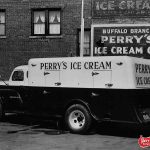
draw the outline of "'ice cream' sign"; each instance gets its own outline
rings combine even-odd
[[[94,32],[94,41],[93,52],[94,56],[101,55],[129,55],[146,56],[150,56],[150,26],[145,25],[137,25],[139,26],[133,25],[119,25],[109,25],[103,26],[97,26],[93,28]]]
[[[94,18],[101,17],[105,17],[121,15],[128,16],[149,16],[150,14],[150,0],[93,0],[93,16]]]

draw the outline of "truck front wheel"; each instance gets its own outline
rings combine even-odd
[[[68,129],[73,133],[84,134],[88,132],[91,126],[92,120],[91,115],[90,115],[88,110],[83,106],[79,104],[75,104],[71,106],[67,109],[65,116],[65,122]]]

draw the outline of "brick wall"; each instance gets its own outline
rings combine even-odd
[[[0,74],[5,78],[3,79],[8,79],[13,68],[19,65],[27,64],[30,58],[41,57],[56,57],[75,56],[78,49],[77,41],[78,39],[78,32],[77,32],[80,27],[80,23],[81,19],[80,20],[81,10],[81,0],[24,0],[0,0],[0,9],[6,9],[6,38],[0,37]],[[62,35],[57,38],[36,38],[31,36],[31,9],[36,8],[62,8],[62,20],[61,29]],[[91,23],[91,0],[85,0],[85,8],[86,20],[85,27],[90,29]]]
[[[43,57],[56,57],[75,56],[77,55],[78,47],[78,32],[80,28],[81,16],[81,0],[0,0],[0,9],[6,9],[6,37],[0,37],[0,73],[4,79],[8,79],[14,67],[21,65],[27,64],[30,58]],[[46,38],[44,37],[38,38],[31,36],[31,10],[37,8],[61,8],[62,12],[61,13],[61,36],[54,38]],[[150,18],[139,18],[133,17],[135,18],[125,17],[112,17],[104,19],[102,18],[92,19],[92,0],[85,0],[84,10],[85,24],[85,28],[91,28],[91,24],[127,24],[125,23],[132,24],[150,24]]]

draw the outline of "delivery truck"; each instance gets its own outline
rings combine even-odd
[[[89,131],[93,122],[103,123],[104,122],[109,122],[127,125],[133,125],[143,127],[150,125],[150,60],[146,59],[126,56],[103,56],[101,57],[74,57],[52,58],[35,58],[29,60],[28,65],[16,67],[12,72],[9,81],[3,81],[1,78],[0,93],[0,118],[2,119],[7,112],[31,114],[32,115],[46,117],[49,119],[54,117],[59,118],[64,122],[68,130],[74,133],[85,133]]]

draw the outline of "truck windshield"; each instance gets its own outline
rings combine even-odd
[[[17,70],[19,71],[14,71],[12,78],[12,81],[23,81],[24,79],[24,72],[21,70]]]

